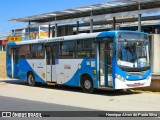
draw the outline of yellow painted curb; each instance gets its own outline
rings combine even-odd
[[[144,92],[141,90],[131,90],[134,92]]]
[[[153,93],[160,94],[160,92],[155,92]]]
[[[153,93],[155,92],[149,91],[143,91],[146,93]]]
[[[149,93],[153,93],[160,94],[160,92],[156,92],[148,91],[136,90],[130,90],[133,92],[138,92]]]

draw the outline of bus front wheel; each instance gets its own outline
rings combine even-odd
[[[36,85],[35,78],[32,72],[29,72],[27,76],[27,81],[29,86],[35,86]]]
[[[88,75],[86,75],[82,77],[81,85],[84,92],[87,93],[92,93],[94,89],[92,78]]]

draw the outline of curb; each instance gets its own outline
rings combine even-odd
[[[147,93],[151,93],[160,94],[160,92],[147,91],[139,90],[130,90],[133,92],[140,92]]]

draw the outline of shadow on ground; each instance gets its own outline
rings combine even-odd
[[[141,92],[137,92],[136,90],[136,92],[131,90],[125,90],[127,91],[123,90],[109,90],[95,89],[94,93],[92,93],[96,95],[111,96],[115,96],[128,95],[137,94],[141,94]],[[52,89],[64,91],[68,91],[72,92],[83,93],[82,88],[78,87],[75,87],[63,85],[59,85],[53,86],[45,84],[42,84],[38,86],[34,86],[36,87],[44,89]],[[21,85],[28,86],[27,82],[19,80],[3,80],[5,81],[1,81],[6,83],[8,84],[12,84]]]
[[[53,103],[49,103],[37,101],[28,100],[24,99],[16,98],[1,96],[0,97],[1,102],[0,105],[0,111],[96,111],[96,109],[89,109],[80,107],[76,107],[64,105],[55,104]]]

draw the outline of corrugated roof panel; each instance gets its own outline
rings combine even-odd
[[[143,3],[151,2],[155,2],[160,1],[160,0],[117,0],[115,1],[107,2],[103,3],[95,4],[87,6],[79,7],[72,9],[68,9],[60,11],[56,11],[48,13],[42,14],[31,16],[26,17],[22,18],[14,18],[10,20],[12,21],[27,22],[31,21],[29,22],[38,22],[42,21],[42,19],[47,22],[51,19],[48,19],[56,16],[58,17],[56,18],[60,17],[61,20],[65,19],[69,17],[70,17],[69,19],[77,17],[79,17],[80,14],[80,17],[87,17],[85,16],[90,14],[88,13],[92,11],[100,14],[105,14],[103,10],[105,8],[107,12],[107,8],[109,11],[110,12],[115,13],[115,11],[113,10],[117,10],[116,9],[110,10],[113,8],[120,7],[118,8],[122,7],[121,8],[131,5],[138,5],[138,3],[145,4]],[[130,9],[129,7],[124,9],[123,8],[123,12],[128,11]],[[137,7],[134,9],[138,9],[138,7],[134,6]],[[111,13],[106,13],[109,14]],[[72,13],[72,17],[71,15]],[[41,21],[38,21],[39,20]]]

